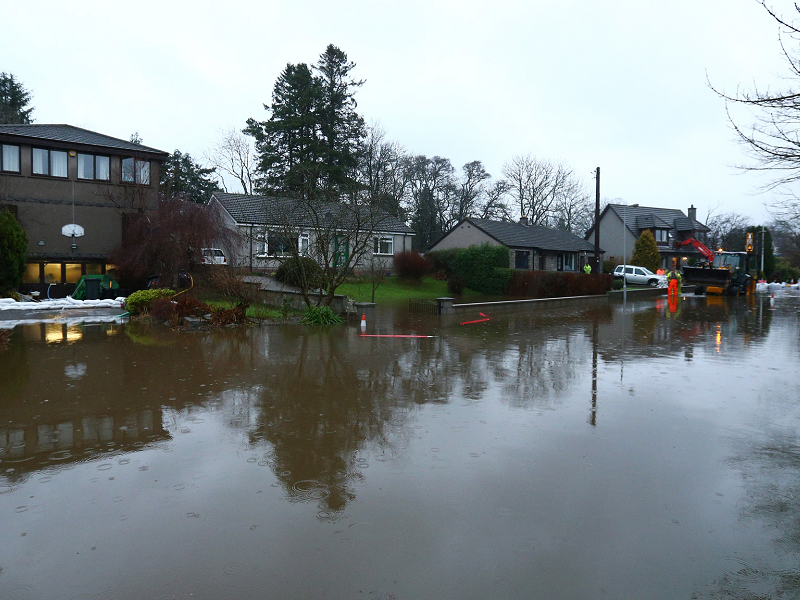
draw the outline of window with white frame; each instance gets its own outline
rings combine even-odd
[[[13,172],[20,173],[20,164],[19,155],[20,151],[19,146],[4,144],[0,146],[0,170],[7,172]]]
[[[668,229],[655,229],[655,241],[658,243],[668,243]]]
[[[281,257],[290,256],[296,248],[301,255],[308,255],[310,246],[310,235],[306,232],[299,233],[296,241],[280,232],[268,232],[255,238],[255,254],[262,257],[270,256]]]
[[[374,240],[373,249],[373,254],[380,255],[393,255],[393,238],[390,236],[375,236],[373,242]]]
[[[310,242],[310,237],[309,233],[305,232],[300,232],[298,239],[298,243],[299,253],[304,256],[309,254]]]
[[[36,175],[48,175],[54,177],[67,178],[67,152],[37,148],[32,148],[32,173]]]
[[[564,253],[563,256],[561,263],[562,263],[562,270],[567,271],[575,271],[576,257],[575,253]]]
[[[260,236],[255,239],[255,254],[258,256],[265,256],[267,251],[266,240],[263,236]]]
[[[292,252],[292,240],[281,233],[277,232],[269,232],[267,236],[267,255],[279,257],[290,256]]]
[[[132,158],[123,158],[122,163],[121,180],[126,183],[134,183],[144,185],[150,185],[150,165],[149,161],[139,160]]]
[[[97,180],[108,181],[110,173],[110,160],[108,156],[103,156],[80,153],[78,155],[78,179],[91,180]]]

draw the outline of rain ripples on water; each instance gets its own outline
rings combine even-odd
[[[325,330],[296,325],[188,333],[134,324],[70,326],[69,343],[50,343],[47,327],[17,326],[0,358],[0,600],[206,597],[223,598],[297,597],[434,598],[542,597],[549,598],[651,597],[713,599],[800,596],[800,411],[797,373],[800,295],[778,296],[772,311],[768,299],[684,297],[676,307],[659,298],[627,302],[574,304],[564,308],[488,311],[491,321],[460,325],[473,319],[409,313],[406,307],[380,307],[370,333],[432,335],[436,338],[361,338],[358,321]]]

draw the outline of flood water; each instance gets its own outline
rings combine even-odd
[[[484,311],[491,320],[462,325],[461,321],[482,319],[477,309],[452,318],[383,309],[366,333],[435,335],[430,338],[361,337],[358,323],[323,329],[293,325],[183,333],[139,324],[39,324],[14,327],[8,350],[0,351],[0,600],[352,598],[377,599],[800,598],[800,295],[774,298],[732,299],[685,297],[674,307],[663,298],[617,304],[573,305],[553,309]]]

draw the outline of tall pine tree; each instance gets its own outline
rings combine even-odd
[[[315,67],[321,85],[322,95],[318,113],[321,137],[324,150],[323,160],[324,168],[323,190],[327,199],[334,200],[344,194],[353,193],[357,188],[355,173],[358,163],[359,150],[366,135],[365,121],[356,111],[357,104],[354,96],[357,89],[363,85],[364,81],[352,79],[351,72],[356,64],[348,60],[346,53],[330,43]]]
[[[316,197],[322,152],[320,142],[317,112],[321,99],[321,87],[308,65],[303,63],[295,65],[288,64],[275,83],[272,96],[272,104],[263,107],[272,114],[267,121],[260,122],[249,118],[244,133],[254,137],[259,160],[258,170],[261,175],[256,186],[258,192],[294,195],[304,199]]]
[[[0,124],[30,124],[33,120],[31,116],[34,107],[26,108],[29,104],[31,99],[31,93],[11,74],[4,72],[0,72]]]
[[[363,118],[356,113],[355,91],[364,81],[354,81],[349,74],[356,64],[347,60],[346,54],[330,44],[313,69],[304,63],[287,65],[276,82],[272,94],[272,103],[263,107],[271,114],[267,121],[248,120],[244,133],[254,137],[259,160],[260,178],[255,188],[262,193],[291,195],[304,199],[321,199],[336,201],[357,189],[355,174],[361,143],[366,134]]]

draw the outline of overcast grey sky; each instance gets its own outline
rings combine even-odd
[[[22,2],[5,0],[2,11],[7,25],[0,37],[0,71],[12,72],[33,93],[34,117],[38,123],[68,123],[125,139],[138,130],[145,144],[170,152],[177,148],[200,159],[226,129],[243,127],[248,116],[264,120],[274,81],[287,63],[315,62],[329,42],[339,46],[357,65],[354,75],[367,81],[358,93],[359,110],[368,122],[379,122],[389,138],[403,144],[409,152],[448,157],[456,167],[480,159],[493,176],[500,176],[503,164],[516,153],[566,162],[593,188],[592,171],[601,166],[601,196],[640,204],[684,209],[694,203],[702,220],[710,209],[745,214],[757,222],[769,219],[763,205],[773,194],[757,194],[765,179],[733,168],[748,160],[727,122],[724,103],[708,88],[706,78],[725,91],[778,81],[782,68],[777,26],[755,0],[673,0],[666,2],[537,0],[488,2],[441,0],[390,2],[371,1],[155,2]],[[776,0],[778,7],[789,9],[787,0]]]

